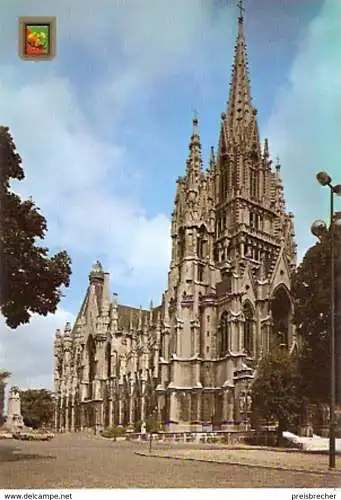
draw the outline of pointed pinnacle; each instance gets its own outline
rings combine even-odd
[[[243,122],[247,127],[252,116],[252,102],[248,76],[246,44],[243,29],[243,19],[242,14],[239,18],[239,23],[234,55],[234,62],[232,66],[232,75],[229,95],[229,99],[227,107],[227,114],[231,135],[233,136],[239,124]],[[240,1],[239,7],[242,13],[244,9],[243,4]]]
[[[268,140],[266,137],[264,143],[264,148],[263,152],[264,158],[268,158],[269,156],[269,151]]]
[[[142,330],[142,306],[140,305],[138,317],[138,330]]]
[[[276,159],[276,163],[275,168],[277,172],[279,172],[281,168],[281,166],[279,156],[277,156]]]
[[[239,0],[239,3],[238,1],[237,6],[239,10],[239,22],[242,22],[244,17],[245,9],[243,0]]]
[[[187,165],[187,173],[191,178],[192,182],[196,176],[201,172],[202,168],[201,148],[199,132],[198,131],[198,117],[194,117],[192,123],[192,135],[190,140],[189,149],[189,155],[186,163]]]
[[[193,132],[192,131],[193,136],[197,136],[198,134],[198,117],[196,111],[195,114],[192,120]]]
[[[133,317],[132,310],[130,310],[130,319],[129,324],[130,322],[129,328],[131,332],[133,329]]]
[[[215,157],[214,146],[211,146],[210,151],[210,164],[213,164],[214,166],[215,162]]]

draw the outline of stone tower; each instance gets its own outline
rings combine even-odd
[[[254,369],[261,356],[277,343],[292,347],[296,341],[290,319],[292,308],[290,293],[290,278],[296,264],[296,246],[294,242],[293,216],[286,213],[279,164],[272,168],[267,139],[261,148],[257,120],[257,112],[252,103],[247,64],[247,53],[244,32],[244,21],[241,15],[238,20],[238,29],[227,110],[222,114],[217,158],[212,148],[208,169],[203,172],[197,119],[193,119],[193,127],[185,176],[178,179],[172,223],[172,256],[167,290],[165,294],[165,319],[161,363],[161,382],[158,389],[162,405],[167,408],[169,428],[183,430],[207,424],[222,428],[247,421],[251,402],[250,389]]]
[[[232,429],[248,423],[251,407],[251,389],[254,370],[261,357],[278,344],[294,349],[296,340],[291,320],[292,304],[290,293],[291,276],[296,264],[296,249],[292,214],[286,213],[279,161],[273,168],[267,139],[261,147],[257,121],[257,113],[252,103],[248,73],[243,14],[238,18],[238,29],[228,104],[222,115],[217,152],[211,147],[209,165],[204,169],[197,117],[193,119],[185,175],[177,180],[175,201],[171,224],[172,252],[167,287],[160,306],[144,310],[119,304],[116,296],[109,298],[109,276],[98,262],[92,269],[85,298],[73,328],[67,323],[63,334],[57,331],[55,343],[55,389],[57,402],[55,420],[56,429],[74,430],[88,428],[103,428],[113,424],[133,429],[153,416],[169,431],[201,430],[207,428]]]

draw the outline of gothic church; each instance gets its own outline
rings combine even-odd
[[[252,379],[258,362],[274,345],[281,344],[292,350],[296,343],[295,332],[291,321],[292,305],[290,294],[290,279],[296,264],[293,215],[286,212],[279,164],[271,164],[267,139],[261,146],[257,121],[257,112],[252,103],[248,76],[244,21],[240,14],[227,110],[221,116],[220,134],[217,151],[212,150],[208,167],[203,169],[198,121],[194,118],[185,175],[177,180],[175,201],[171,227],[172,251],[167,288],[163,295],[161,305],[147,310],[121,305],[116,294],[110,298],[109,277],[98,261],[90,273],[88,289],[74,326],[66,325],[63,332],[57,331],[54,344],[55,366],[54,376],[56,401],[55,430],[77,431],[88,428],[102,429],[114,425],[120,425],[132,430],[152,416],[168,431],[202,430],[208,427],[218,429],[235,429],[248,422],[250,416]]]

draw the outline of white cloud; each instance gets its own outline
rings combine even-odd
[[[14,331],[5,326],[3,318],[0,316],[0,329],[1,333],[0,352],[0,370],[4,369],[12,374],[8,381],[8,386],[17,385],[22,389],[31,388],[51,388],[53,375],[53,347],[54,335],[57,328],[63,328],[67,321],[72,322],[74,318],[72,314],[60,308],[55,315],[41,316],[33,316],[30,324],[19,327]]]
[[[32,196],[47,217],[49,230],[48,244],[82,254],[93,260],[101,252],[115,273],[115,282],[120,283],[126,279],[126,271],[120,272],[120,261],[124,268],[134,268],[130,284],[138,283],[147,290],[165,287],[170,250],[168,214],[147,215],[140,200],[134,199],[134,186],[141,175],[140,166],[132,165],[122,140],[119,145],[100,136],[100,131],[110,120],[110,129],[119,138],[120,119],[136,100],[142,99],[157,79],[166,77],[177,68],[196,68],[195,60],[203,56],[195,50],[196,42],[204,36],[209,40],[215,39],[217,24],[222,30],[222,20],[230,15],[224,11],[218,20],[211,19],[212,3],[198,0],[188,3],[177,0],[171,4],[152,0],[145,4],[135,0],[125,3],[100,0],[94,8],[76,0],[71,6],[64,1],[54,4],[33,0],[23,13],[20,1],[13,1],[9,9],[0,21],[0,29],[14,45],[14,29],[19,15],[57,15],[59,55],[53,63],[26,64],[14,57],[0,69],[0,106],[2,123],[9,125],[19,152],[23,158],[26,180],[17,187],[21,193]],[[86,75],[92,84],[85,80],[83,85],[89,85],[86,103],[81,105],[79,90],[69,76],[70,62],[67,51],[73,50],[73,44],[78,44],[79,53],[84,55],[84,61],[101,61],[101,71],[96,73],[89,68]],[[75,55],[73,61],[78,64]]]
[[[160,213],[148,215],[139,201],[134,198],[134,185],[142,174],[130,163],[122,140],[119,145],[100,136],[100,131],[109,119],[111,130],[117,132],[124,112],[146,93],[158,78],[166,77],[177,64],[183,65],[193,51],[196,37],[200,36],[205,8],[201,0],[189,4],[179,1],[170,4],[153,0],[146,7],[134,0],[125,3],[102,0],[91,8],[82,1],[52,3],[32,0],[23,13],[21,2],[14,0],[0,19],[0,31],[14,53],[1,53],[3,63],[0,67],[0,97],[1,123],[8,125],[23,161],[26,180],[14,186],[23,196],[31,195],[47,218],[49,230],[47,244],[54,248],[67,248],[75,259],[84,256],[92,261],[101,253],[112,271],[115,283],[145,290],[147,300],[159,293],[166,284],[170,242],[168,216]],[[10,383],[26,387],[51,386],[53,332],[72,316],[61,309],[54,316],[33,317],[30,324],[11,331],[3,326],[0,344],[0,365],[14,373]],[[57,15],[58,47],[59,54],[53,63],[26,63],[17,58],[17,18],[22,15]],[[89,67],[85,74],[84,86],[88,86],[86,104],[75,84],[77,75],[69,75],[78,59],[67,56],[76,43],[85,60],[102,65],[98,74]],[[125,193],[130,184],[130,196]]]
[[[314,241],[309,229],[313,219],[328,218],[328,193],[319,186],[315,180],[315,173],[326,169],[334,178],[335,182],[341,183],[341,150],[339,145],[341,134],[341,68],[339,62],[341,58],[341,33],[340,28],[341,6],[339,0],[326,0],[319,16],[315,18],[307,29],[299,51],[292,65],[287,84],[279,92],[275,112],[267,124],[266,131],[273,152],[280,155],[283,166],[282,171],[286,195],[290,208],[296,207],[296,229],[300,258]]]

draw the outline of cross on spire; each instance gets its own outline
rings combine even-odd
[[[242,20],[245,12],[245,9],[243,0],[239,0],[238,4],[237,2],[237,6],[239,9],[239,19]]]
[[[198,112],[196,108],[192,107],[193,120],[198,120]]]

